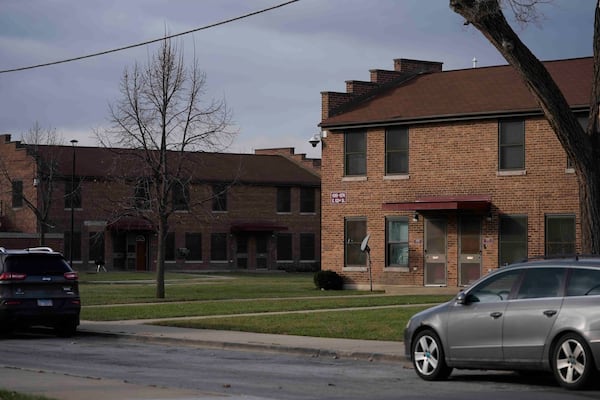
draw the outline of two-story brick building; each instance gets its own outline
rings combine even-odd
[[[579,209],[576,177],[559,142],[537,104],[512,67],[505,65],[442,72],[442,63],[396,59],[394,71],[370,70],[370,82],[346,81],[346,93],[322,92],[322,269],[330,269],[342,274],[348,287],[440,286],[461,287],[501,265],[529,257],[576,253],[580,248]],[[546,67],[583,123],[587,123],[593,66],[592,57],[544,62]],[[368,234],[371,266],[369,272],[367,255],[359,246]]]
[[[312,160],[287,148],[258,150],[255,154],[207,153],[200,152],[185,154],[187,165],[181,179],[181,188],[173,190],[170,205],[174,210],[169,220],[166,255],[166,268],[182,270],[281,269],[318,269],[320,260],[320,193],[319,160]],[[2,169],[0,247],[22,247],[38,245],[43,227],[46,245],[62,250],[67,258],[72,258],[75,268],[94,269],[96,260],[103,260],[109,270],[153,270],[156,258],[156,219],[151,217],[152,181],[150,173],[132,150],[74,146],[30,146],[11,140],[8,134],[0,137],[0,164]],[[26,205],[28,201],[39,211],[38,216]],[[170,153],[168,157],[178,157],[177,153]],[[47,218],[40,215],[47,209]]]

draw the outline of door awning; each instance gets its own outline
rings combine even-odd
[[[282,225],[278,225],[274,223],[266,222],[241,222],[237,223],[232,223],[230,230],[232,233],[239,232],[265,232],[284,231],[288,229],[287,227]]]
[[[491,195],[457,195],[455,196],[431,196],[418,198],[414,201],[410,202],[386,203],[382,204],[382,211],[424,211],[447,210],[451,210],[488,211],[491,205]]]
[[[156,231],[155,226],[150,222],[140,217],[126,216],[120,218],[115,221],[108,224],[107,227],[109,230],[118,231]]]

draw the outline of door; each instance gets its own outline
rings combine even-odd
[[[255,254],[256,260],[256,268],[264,269],[268,267],[268,235],[258,235],[255,240],[256,248]]]
[[[136,258],[136,271],[147,271],[147,260],[146,256],[147,254],[146,241],[144,235],[137,235],[136,238],[136,250],[135,254]]]
[[[472,283],[481,276],[481,219],[476,216],[461,216],[459,224],[459,286],[466,286]]]
[[[248,269],[248,236],[244,234],[239,234],[236,239],[236,258],[237,268],[244,269]]]
[[[562,268],[539,268],[526,271],[519,289],[514,299],[510,301],[505,313],[504,330],[503,336],[504,340],[503,346],[505,361],[510,362],[515,362],[527,364],[536,364],[541,361],[544,348],[549,334],[561,309],[563,300],[563,289],[566,269]]]
[[[445,286],[447,283],[447,277],[446,273],[447,269],[447,222],[443,219],[426,219],[425,228],[425,285]]]

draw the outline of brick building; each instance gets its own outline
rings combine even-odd
[[[393,71],[370,70],[370,82],[346,81],[346,93],[322,92],[322,269],[330,269],[342,274],[348,287],[464,286],[498,266],[528,257],[573,254],[580,249],[579,209],[576,177],[566,155],[535,100],[512,68],[507,65],[442,72],[442,63],[397,59]],[[593,67],[592,57],[545,62],[546,66],[583,125],[587,123]],[[368,234],[370,255],[360,251],[361,242]]]
[[[318,269],[320,262],[320,163],[286,148],[261,150],[254,154],[202,153],[186,153],[182,177],[172,194],[169,206],[175,208],[170,218],[167,239],[166,268],[176,270],[289,269],[297,270]],[[10,135],[1,135],[0,140],[0,165],[2,169],[0,200],[0,247],[25,247],[39,245],[42,230],[46,245],[62,250],[67,258],[72,258],[75,269],[93,269],[97,260],[103,260],[109,269],[124,270],[154,270],[156,256],[156,219],[152,216],[151,175],[132,150],[74,146],[33,146],[10,140]],[[27,203],[31,202],[40,213],[37,217]],[[169,153],[169,157],[178,157],[176,153]],[[40,215],[47,209],[47,218]]]

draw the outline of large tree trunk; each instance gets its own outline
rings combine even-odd
[[[450,7],[466,19],[468,23],[476,27],[497,49],[520,76],[530,91],[536,98],[544,114],[569,157],[574,163],[579,185],[581,233],[582,252],[588,254],[600,254],[600,162],[600,148],[598,128],[598,104],[600,104],[599,90],[600,80],[598,71],[599,61],[599,47],[600,11],[597,2],[594,35],[594,78],[590,106],[590,117],[587,132],[582,129],[561,91],[543,65],[522,42],[507,22],[501,10],[498,0],[450,0]]]

